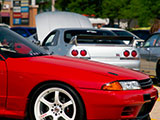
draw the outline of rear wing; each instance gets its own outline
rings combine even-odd
[[[100,39],[113,40],[133,40],[133,37],[123,36],[77,36],[77,39]]]
[[[132,42],[134,38],[133,37],[123,36],[96,36],[98,35],[94,36],[95,35],[91,36],[86,36],[81,35],[77,36],[73,36],[71,39],[70,44],[73,44],[78,45],[78,43],[94,44],[125,44],[124,40],[125,41],[129,41],[129,43],[133,43]]]

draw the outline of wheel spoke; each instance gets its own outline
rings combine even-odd
[[[54,104],[48,101],[43,97],[42,97],[40,101],[48,107],[50,108],[50,107]]]
[[[67,102],[62,105],[63,107],[63,109],[67,107],[68,107],[68,106],[73,104],[71,100]]]
[[[53,120],[58,120],[60,118],[55,116],[54,116]]]
[[[52,114],[49,110],[48,112],[44,113],[41,115],[40,116],[40,120],[42,120],[47,117],[50,116],[52,116]]]
[[[60,103],[59,98],[59,91],[55,91],[55,101],[53,102],[57,103]]]
[[[62,117],[66,120],[72,120],[72,118],[69,118],[64,112],[61,114],[61,118]]]

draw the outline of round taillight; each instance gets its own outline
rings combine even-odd
[[[85,50],[81,50],[80,54],[82,55],[80,56],[86,56],[87,55],[87,51]]]
[[[130,54],[130,52],[126,50],[127,51],[123,51],[125,52],[123,53],[125,57],[128,57]]]
[[[135,57],[137,56],[137,53],[134,49],[131,54],[134,58]]]
[[[76,50],[72,50],[71,54],[74,56],[77,56],[78,55],[78,51]]]

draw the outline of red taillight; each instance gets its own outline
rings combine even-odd
[[[123,51],[125,52],[123,53],[125,57],[128,57],[130,54],[130,52],[126,50],[127,51]]]
[[[71,54],[74,56],[77,56],[78,55],[78,51],[76,50],[72,50]]]
[[[81,50],[80,54],[82,55],[80,56],[86,56],[87,55],[87,51],[85,50]]]
[[[134,51],[132,51],[131,55],[134,57],[138,56],[137,55],[137,53],[134,49]]]

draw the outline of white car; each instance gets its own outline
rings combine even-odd
[[[128,40],[123,41],[128,45],[133,45],[131,46],[139,47],[143,45],[144,41],[144,40],[139,38],[139,37],[132,33],[124,29],[118,28],[104,27],[103,27],[100,29],[106,30],[110,30],[116,34],[116,35],[121,36],[126,36],[133,37],[133,40],[130,41]]]
[[[137,70],[139,70],[140,61],[140,57],[138,52],[136,48],[134,47],[128,46],[122,41],[127,38],[121,37],[119,37],[114,33],[112,31],[106,30],[95,29],[91,27],[89,28],[84,28],[87,26],[81,26],[73,22],[71,27],[69,27],[68,19],[72,19],[70,17],[75,14],[73,13],[68,13],[64,12],[64,17],[60,11],[61,16],[60,17],[65,19],[64,23],[60,24],[57,20],[57,23],[54,23],[57,26],[51,31],[50,32],[49,28],[54,28],[54,27],[53,23],[48,22],[43,22],[48,20],[45,19],[47,18],[52,22],[51,18],[54,18],[54,22],[58,19],[59,16],[57,12],[55,16],[55,13],[41,13],[44,15],[39,15],[36,17],[36,21],[38,21],[37,26],[37,35],[41,42],[40,42],[42,46],[46,49],[52,54],[57,55],[68,56],[77,58],[81,58],[99,62],[115,65],[132,69]],[[85,25],[85,19],[87,24],[89,27],[88,21],[86,18],[84,19],[79,19],[79,24],[81,20]],[[75,20],[73,16],[72,21]],[[46,28],[48,32],[47,34],[45,28]],[[63,27],[62,24],[66,24]],[[70,14],[68,15],[65,14]],[[68,16],[69,18],[66,17]],[[77,21],[77,16],[76,19]],[[53,26],[50,25],[52,24]]]

